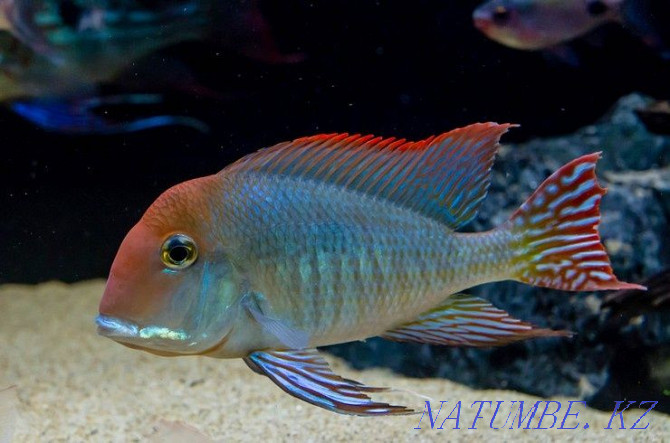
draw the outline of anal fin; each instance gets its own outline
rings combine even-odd
[[[464,294],[453,294],[440,306],[421,315],[417,320],[386,332],[382,337],[390,340],[433,344],[437,345],[470,346],[482,347],[489,346],[498,346],[521,340],[538,337],[572,336],[570,331],[544,329],[511,317],[508,313],[495,307],[487,301],[476,297]]]
[[[255,351],[243,360],[254,371],[267,376],[285,392],[297,398],[325,409],[344,414],[364,416],[376,416],[406,414],[412,414],[418,412],[406,407],[373,401],[366,393],[384,392],[387,388],[368,387],[356,381],[345,379],[332,372],[326,361],[321,357],[316,349],[304,349],[287,351]]]

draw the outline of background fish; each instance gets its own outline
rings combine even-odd
[[[247,0],[167,0],[159,2],[124,0],[0,0],[0,11],[4,12],[7,29],[19,40],[37,53],[47,55],[54,62],[76,65],[82,74],[94,82],[107,81],[133,61],[160,48],[176,43],[191,40],[216,40],[251,57],[267,62],[287,62],[301,60],[301,55],[282,55],[272,40],[269,26],[261,14],[255,1]]]
[[[459,293],[463,289],[486,282],[511,279],[534,285],[572,291],[641,288],[617,280],[598,235],[599,203],[605,191],[597,184],[594,170],[598,154],[587,155],[570,162],[547,179],[507,222],[489,232],[460,234],[453,231],[473,219],[490,183],[490,170],[501,136],[511,125],[475,124],[415,143],[378,137],[337,134],[302,138],[248,155],[217,174],[179,184],[162,194],[125,238],[114,261],[97,319],[99,333],[131,347],[162,355],[206,355],[219,358],[243,358],[251,369],[270,378],[289,394],[331,411],[361,415],[406,414],[413,410],[371,400],[367,394],[383,391],[337,376],[317,352],[315,347],[380,336],[393,340],[450,345],[491,346],[533,337],[570,335],[567,331],[541,329],[516,319],[482,299]]]
[[[126,132],[159,126],[179,124],[204,130],[204,124],[192,118],[176,116],[153,116],[129,122],[116,122],[95,113],[93,103],[97,105],[121,101],[126,104],[144,104],[143,94],[129,94],[123,99],[98,97],[98,85],[112,81],[131,64],[156,50],[178,42],[204,37],[209,29],[211,11],[204,5],[192,2],[165,2],[160,9],[149,10],[133,2],[97,2],[5,0],[0,5],[9,25],[7,30],[0,31],[0,100],[6,102],[17,113],[45,129],[73,133],[97,132],[101,133]]]
[[[99,83],[111,80],[134,61],[160,48],[179,42],[202,38],[210,32],[212,7],[208,2],[182,1],[165,1],[160,8],[149,9],[136,2],[111,1],[107,2],[41,1],[26,1],[14,0],[4,8],[12,25],[10,31],[23,47],[20,51],[25,65],[36,64],[32,70],[42,72],[43,77],[52,81],[41,81],[42,88],[50,88],[51,95],[67,93],[76,85],[82,90]],[[37,54],[31,58],[27,56],[31,51]],[[52,63],[50,70],[47,65],[47,61]],[[46,91],[39,91],[43,96]]]
[[[122,73],[156,51],[178,43],[200,40],[211,40],[236,49],[254,58],[274,63],[301,60],[299,55],[281,54],[272,40],[268,26],[260,14],[255,2],[242,0],[230,1],[206,0],[169,0],[158,2],[119,0],[0,0],[0,10],[4,17],[0,27],[0,66],[0,101],[23,100],[19,106],[12,106],[16,112],[44,128],[66,132],[115,132],[136,130],[168,124],[182,124],[202,130],[205,125],[187,117],[154,116],[126,124],[112,122],[95,114],[87,104],[98,97],[98,85],[115,82]],[[150,78],[144,81],[153,88],[169,75],[158,72],[152,65]],[[124,104],[137,104],[143,100],[130,93]],[[180,76],[180,86],[188,80]],[[99,97],[98,102],[110,102]]]
[[[647,1],[627,0],[491,0],[478,7],[473,14],[474,25],[482,32],[490,38],[509,47],[525,50],[535,50],[549,48],[584,35],[606,23],[621,23],[651,46],[661,48],[663,44],[650,22]]]

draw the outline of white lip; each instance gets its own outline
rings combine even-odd
[[[174,330],[169,328],[151,325],[144,327],[139,327],[137,324],[118,318],[101,314],[96,317],[96,322],[98,326],[97,332],[101,335],[120,342],[147,345],[159,348],[170,348],[176,343],[187,343],[191,346],[195,343],[189,343],[190,336],[184,331],[180,329]]]
[[[111,338],[134,338],[138,337],[140,329],[137,325],[117,318],[101,314],[96,317],[97,331],[100,335]]]

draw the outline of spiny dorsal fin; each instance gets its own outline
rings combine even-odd
[[[572,334],[568,331],[553,330],[540,328],[512,317],[506,312],[495,307],[487,301],[476,297],[464,294],[453,294],[440,306],[423,314],[415,321],[405,324],[382,335],[383,338],[391,340],[456,346],[498,346],[525,339],[539,337],[568,336]]]
[[[388,200],[443,222],[454,230],[474,218],[480,203],[486,195],[490,182],[490,171],[500,138],[513,124],[478,123],[417,142],[409,142],[403,139],[343,134],[317,135],[279,144],[247,156],[225,169],[221,173],[238,172],[251,172],[287,176],[324,182]]]

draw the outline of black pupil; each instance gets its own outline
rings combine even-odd
[[[180,263],[187,259],[189,255],[189,249],[185,246],[181,245],[177,245],[172,247],[169,252],[170,259],[176,263]]]
[[[507,22],[509,18],[510,14],[508,10],[506,8],[502,7],[498,7],[494,12],[492,18],[493,16],[493,21],[498,24],[503,24]]]
[[[602,14],[606,12],[607,10],[607,5],[605,4],[601,1],[596,0],[588,3],[587,8],[588,13],[593,16],[597,16]]]

